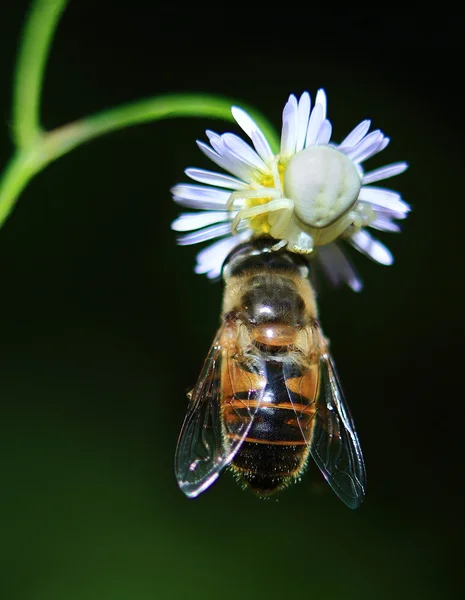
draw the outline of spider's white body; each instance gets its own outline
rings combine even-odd
[[[294,252],[307,254],[313,251],[316,246],[329,243],[338,237],[349,228],[353,231],[369,224],[375,219],[374,213],[365,206],[360,204],[355,207],[360,191],[362,173],[346,155],[329,146],[317,146],[304,149],[294,155],[285,167],[283,181],[280,177],[278,168],[273,169],[274,175],[274,187],[260,186],[253,190],[240,191],[232,193],[228,204],[232,207],[239,200],[250,204],[238,211],[233,223],[233,229],[244,219],[266,215],[270,228],[270,235],[280,241],[279,246],[287,245]]]

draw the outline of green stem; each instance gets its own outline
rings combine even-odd
[[[0,182],[0,227],[13,209],[19,195],[33,176],[48,164],[76,147],[101,135],[129,126],[165,118],[190,117],[219,118],[232,121],[231,106],[234,102],[230,99],[220,97],[201,95],[169,95],[139,101],[101,112],[61,127],[37,138],[34,145],[19,152],[10,163]],[[256,111],[246,106],[241,105],[250,113],[267,137],[273,150],[277,152],[279,144],[278,138],[272,125]]]
[[[59,157],[85,142],[107,133],[121,129],[125,127],[168,118],[187,117],[220,118],[229,121],[234,121],[231,112],[231,106],[238,103],[230,99],[221,97],[195,94],[160,96],[135,102],[101,112],[66,125],[55,130],[46,135],[43,147],[44,153],[43,157],[45,164]],[[250,113],[267,137],[274,151],[278,151],[279,141],[274,128],[262,115],[255,110],[242,104],[245,109]]]
[[[41,133],[40,120],[40,101],[44,71],[53,36],[60,17],[69,0],[36,0],[32,5],[25,23],[22,39],[19,49],[16,67],[16,73],[13,90],[13,132],[15,144],[20,148],[25,148],[31,145]]]
[[[31,178],[48,164],[81,144],[104,134],[133,125],[165,118],[192,117],[219,118],[232,121],[231,109],[232,101],[225,98],[202,95],[179,95],[161,96],[132,103],[104,111],[61,127],[46,134],[40,126],[40,102],[45,66],[54,32],[68,0],[34,0],[25,25],[19,50],[13,94],[13,123],[14,141],[18,149],[16,154],[7,167],[0,182],[0,227],[11,212],[20,194]],[[273,150],[277,152],[279,142],[274,129],[266,119],[253,109],[244,106],[252,116],[268,138]]]
[[[27,185],[30,180],[40,169],[39,161],[35,158],[33,152],[27,150],[17,152],[7,166],[1,177],[0,184],[0,228],[11,212],[21,192]]]

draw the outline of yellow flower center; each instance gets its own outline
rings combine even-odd
[[[254,216],[249,219],[248,225],[255,233],[260,234],[269,234],[271,227],[268,218],[268,212],[260,215]],[[265,204],[269,202],[271,198],[257,198],[247,200],[247,207],[252,207]]]
[[[260,215],[249,218],[248,226],[257,234],[260,235],[269,233],[271,228],[268,217],[268,212]],[[271,201],[273,198],[264,196],[259,198],[248,198],[245,204],[247,208],[253,207],[265,204]],[[275,181],[273,175],[269,174],[267,175],[263,175],[259,182],[260,187],[267,187],[272,189],[275,188]],[[284,186],[284,174],[288,161],[285,163],[278,162],[278,172],[281,184],[281,190]]]

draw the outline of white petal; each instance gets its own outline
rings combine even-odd
[[[296,96],[291,95],[283,110],[283,115],[282,119],[283,121],[281,139],[281,156],[285,158],[291,157],[294,154],[297,136],[298,106]]]
[[[408,204],[401,200],[400,194],[384,188],[372,186],[362,186],[359,195],[359,200],[366,202],[375,206],[377,206],[402,213],[406,213],[410,211],[410,208]]]
[[[355,293],[361,291],[363,284],[355,269],[340,247],[335,242],[318,248],[316,256],[327,276],[333,285],[337,287],[343,282],[347,283]]]
[[[221,139],[221,135],[211,130],[206,130],[205,132],[210,142],[214,139],[220,140]]]
[[[407,218],[408,212],[402,211],[393,210],[388,208],[377,206],[373,206],[374,210],[375,210],[376,214],[387,218],[401,220]]]
[[[274,155],[266,139],[261,132],[252,132],[252,141],[256,150],[258,154],[263,160],[267,166],[271,167],[273,163],[274,159]]]
[[[171,189],[171,193],[178,198],[189,200],[200,201],[206,200],[215,202],[218,207],[223,206],[224,208],[231,194],[230,193],[219,188],[194,184],[178,184]]]
[[[249,145],[236,135],[231,133],[227,133],[222,136],[227,149],[237,157],[249,164],[253,169],[258,170],[264,173],[270,173],[270,170],[259,156]]]
[[[223,160],[225,160],[229,166],[229,171],[235,174],[241,173],[243,174],[238,176],[244,181],[250,182],[259,180],[261,176],[261,173],[249,163],[245,159],[244,157],[239,155],[232,151],[226,144],[223,136],[211,139],[211,143],[215,151],[222,156]]]
[[[230,172],[241,173],[240,179],[249,183],[259,181],[261,177],[261,173],[242,158],[231,151],[226,145],[223,139],[218,142],[213,139],[212,144],[215,150],[223,153],[223,158],[230,166]]]
[[[315,102],[316,106],[318,104],[322,106],[322,118],[323,122],[326,118],[327,114],[327,101],[326,94],[324,90],[325,89],[319,89],[316,96]]]
[[[216,164],[227,171],[228,171],[240,179],[246,181],[250,181],[250,170],[241,163],[230,157],[224,157],[218,152],[213,149],[202,141],[197,140],[197,144],[201,151],[211,160]]]
[[[383,141],[381,142],[380,146],[376,151],[375,153],[378,153],[385,149],[390,142],[390,138],[388,137],[384,137]]]
[[[378,153],[382,151],[390,142],[390,138],[386,137],[383,137],[378,144],[373,144],[372,146],[368,147],[355,158],[352,159],[356,162],[360,162],[364,161]]]
[[[364,254],[381,264],[386,265],[390,265],[394,262],[391,252],[380,242],[372,237],[368,232],[361,230],[346,240]]]
[[[397,223],[393,222],[391,218],[384,216],[378,213],[376,219],[370,225],[370,227],[381,231],[400,232],[401,230],[400,226]]]
[[[379,130],[375,130],[366,136],[349,151],[345,154],[352,160],[358,162],[362,162],[363,158],[359,158],[360,156],[365,157],[367,153],[372,152],[374,148],[377,148],[383,139],[383,133]]]
[[[238,236],[231,236],[216,242],[208,246],[198,253],[197,258],[197,264],[194,271],[199,274],[206,274],[208,278],[212,279],[217,277],[221,274],[222,266],[226,258],[233,249],[236,246],[250,238],[251,232],[247,231],[237,235]]]
[[[264,134],[252,118],[243,110],[237,107],[233,106],[231,110],[234,118],[239,125],[251,139],[258,154],[266,164],[270,164],[274,160],[274,155]]]
[[[201,169],[189,168],[184,171],[188,177],[194,180],[205,184],[233,190],[239,190],[249,188],[248,184],[233,177]]]
[[[216,224],[198,231],[194,231],[178,237],[176,242],[180,245],[190,245],[202,242],[219,237],[227,234],[231,234],[231,221],[226,223]]]
[[[178,232],[189,231],[199,229],[212,224],[232,220],[236,214],[229,211],[205,211],[198,213],[182,213],[171,223],[171,229]]]
[[[325,145],[329,143],[331,136],[332,130],[332,126],[329,120],[326,119],[322,124],[319,131],[317,139],[317,145]]]
[[[289,120],[285,121],[287,122],[283,122],[281,135],[280,158],[286,160],[293,156],[294,151],[295,147],[295,140],[292,140],[291,136],[292,134],[291,128],[291,124]]]
[[[384,137],[378,145],[378,146],[373,148],[368,151],[368,148],[362,155],[357,158],[357,162],[361,162],[366,160],[370,158],[376,154],[380,152],[389,144],[390,140],[390,138]]]
[[[394,164],[387,165],[364,174],[362,181],[362,184],[367,184],[390,178],[403,172],[408,168],[408,164],[405,162],[392,163]]]
[[[252,132],[259,129],[258,125],[254,121],[247,112],[240,108],[232,105],[231,112],[234,118],[238,124],[251,139]]]
[[[315,145],[317,140],[321,125],[324,120],[323,115],[323,108],[321,104],[316,104],[313,109],[310,116],[306,139],[305,146],[307,147]]]
[[[236,154],[231,151],[226,144],[224,139],[224,135],[221,136],[210,130],[205,130],[213,149],[221,158],[227,166],[227,170],[236,175],[242,180],[249,182],[256,179],[256,169],[251,166],[243,157]]]
[[[340,149],[345,148],[349,149],[352,148],[361,141],[368,131],[371,124],[371,120],[364,120],[356,126],[340,144]]]
[[[224,210],[225,206],[223,203],[216,202],[213,200],[196,200],[188,199],[181,197],[177,196],[173,196],[173,201],[183,207],[190,208],[207,211],[210,210],[217,210],[223,208]]]
[[[310,114],[311,102],[310,96],[308,92],[304,92],[301,97],[298,104],[297,119],[297,132],[295,152],[301,151],[304,147],[308,126],[309,118]]]

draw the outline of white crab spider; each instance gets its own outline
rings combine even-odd
[[[347,230],[354,231],[370,224],[375,218],[375,212],[368,206],[361,204],[354,210],[350,210],[357,201],[361,186],[361,172],[346,155],[329,146],[316,146],[304,149],[293,156],[285,167],[282,185],[278,169],[273,169],[274,187],[261,186],[252,190],[237,191],[232,193],[227,203],[227,208],[232,211],[237,203],[250,205],[239,210],[232,221],[232,231],[236,232],[241,220],[266,215],[270,226],[269,234],[277,240],[281,240],[280,247],[287,245],[293,252],[305,254],[311,253],[316,245],[323,245],[331,242]],[[274,160],[279,164],[280,156]],[[263,200],[259,205],[257,200]]]

